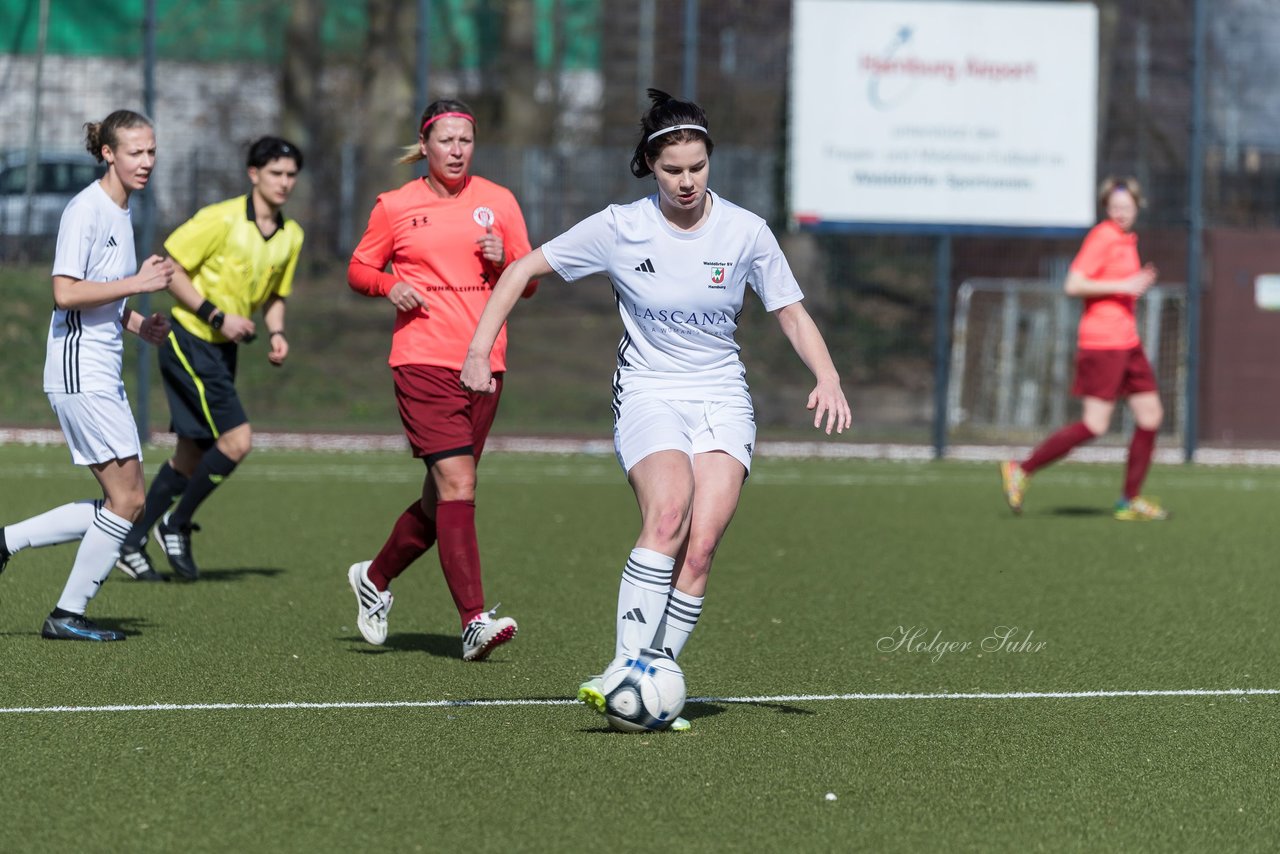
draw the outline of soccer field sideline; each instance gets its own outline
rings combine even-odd
[[[946,482],[987,485],[994,490],[991,494],[999,496],[999,473],[984,467],[991,461],[958,461],[984,465],[961,474],[929,468],[931,461],[871,460],[890,464],[894,468],[876,472],[855,472],[839,467],[817,472],[762,465],[753,471],[750,482],[754,487],[807,486],[885,488],[931,488]],[[387,457],[387,452],[369,452],[369,463],[256,459],[236,475],[239,482],[288,483],[323,483],[338,475],[350,483],[417,484],[421,479],[420,470],[399,457]],[[521,456],[527,453],[530,461],[537,459],[535,452],[496,452],[484,469],[483,482],[489,485],[521,485],[534,486],[549,479],[570,480],[580,484],[614,484],[622,482],[622,474],[613,457],[583,455],[551,466],[543,462],[524,465]],[[1181,466],[1163,467],[1160,476],[1166,488],[1192,474],[1198,485],[1214,485],[1245,492],[1270,492],[1280,490],[1280,480],[1266,477],[1264,472],[1232,471],[1226,467],[1211,466],[1198,469]],[[61,462],[17,463],[5,468],[11,477],[33,480],[84,481],[81,468]],[[1115,472],[1100,465],[1054,472],[1053,481],[1059,486],[1102,488],[1113,485]],[[149,470],[163,462],[152,453],[144,464]]]
[[[928,461],[934,459],[932,446],[902,443],[857,443],[834,437],[826,441],[758,441],[756,451],[761,457],[905,461]],[[401,434],[362,434],[254,432],[254,446],[261,449],[336,452],[401,451],[409,447]],[[491,436],[486,445],[488,451],[511,453],[614,455],[613,441],[607,438],[575,438]],[[1197,448],[1192,462],[1209,466],[1280,466],[1280,449]],[[997,462],[1025,455],[1031,448],[1027,445],[986,445],[958,444],[947,447],[944,457],[948,461]],[[0,428],[0,445],[62,445],[66,442],[60,430],[37,428]],[[1107,463],[1123,462],[1128,451],[1125,446],[1094,446],[1075,449],[1069,458],[1074,462]],[[1185,455],[1180,447],[1157,447],[1153,461],[1165,465],[1183,464]],[[148,444],[162,448],[174,447],[175,441],[171,433],[152,433]]]
[[[1139,689],[1127,690],[901,693],[800,694],[724,697],[690,697],[687,703],[768,704],[805,702],[947,700],[1121,699],[1126,698],[1280,696],[1278,688],[1228,688],[1224,689]],[[519,707],[526,706],[571,706],[579,704],[576,699],[511,698],[507,699],[303,702],[297,701],[271,703],[158,703],[139,705],[64,706],[0,708],[0,714],[104,713],[115,712],[182,711],[323,710],[366,709]]]

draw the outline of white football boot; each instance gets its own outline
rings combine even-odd
[[[481,613],[468,622],[462,631],[463,661],[482,661],[497,647],[511,640],[518,631],[517,623],[510,617],[495,618],[498,605],[489,611]]]
[[[387,617],[393,603],[393,597],[390,591],[378,591],[372,582],[367,578],[367,570],[373,561],[364,561],[351,565],[348,572],[349,581],[357,600],[358,609],[357,625],[364,639],[371,644],[383,645],[387,636]]]

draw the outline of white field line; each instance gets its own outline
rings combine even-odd
[[[837,466],[814,472],[762,466],[752,476],[753,486],[815,486],[887,488],[930,487],[939,484],[985,484],[998,491],[998,475],[994,469],[959,472],[927,468],[928,463],[908,463],[881,471],[853,472]],[[344,483],[410,484],[421,482],[422,469],[404,460],[365,463],[352,461],[285,462],[263,458],[236,473],[237,480],[276,483],[326,483],[340,478]],[[598,458],[551,463],[544,461],[528,464],[526,460],[510,456],[503,459],[496,458],[486,466],[484,480],[490,484],[543,484],[556,479],[570,480],[578,484],[621,484],[625,481],[614,459]],[[1273,478],[1271,471],[1237,472],[1213,468],[1194,470],[1179,466],[1164,467],[1159,477],[1167,490],[1185,482],[1246,492],[1272,492],[1280,490],[1280,479]],[[61,463],[21,463],[4,467],[4,476],[21,480],[63,480],[84,482],[84,474],[79,467]],[[1114,471],[1075,469],[1054,474],[1055,485],[1088,488],[1114,484]],[[149,471],[159,464],[153,454],[146,464]]]
[[[1255,688],[1237,689],[1106,690],[1082,691],[926,693],[861,693],[770,695],[731,697],[695,697],[688,700],[692,703],[763,704],[846,701],[1095,699],[1166,697],[1236,697],[1280,695],[1280,689]],[[525,699],[515,698],[486,700],[374,701],[325,702],[147,704],[137,705],[18,707],[0,708],[0,714],[96,713],[113,712],[259,710],[310,710],[505,707],[534,706],[568,706],[578,704],[574,699]]]
[[[839,437],[824,441],[791,442],[783,441],[763,441],[757,444],[757,452],[761,457],[925,461],[933,458],[932,448],[925,445],[885,443],[855,443]],[[298,433],[254,433],[254,444],[259,448],[334,452],[403,451],[408,448],[402,435]],[[498,436],[488,439],[486,450],[503,453],[530,453],[614,455],[612,439],[527,438]],[[1194,462],[1206,465],[1239,465],[1280,466],[1280,450],[1200,448],[1194,454]],[[1026,456],[1030,446],[986,445],[952,445],[947,450],[946,459],[993,462]],[[0,444],[61,445],[66,443],[60,430],[0,428]],[[1073,452],[1071,461],[1112,463],[1123,461],[1127,452],[1125,446],[1080,448]],[[1155,461],[1164,465],[1184,462],[1181,449],[1167,446],[1157,448]],[[150,443],[158,447],[173,447],[174,436],[163,433],[152,433]]]

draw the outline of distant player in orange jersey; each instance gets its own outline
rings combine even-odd
[[[388,613],[393,601],[388,584],[435,544],[444,574],[462,622],[462,659],[480,660],[517,633],[516,621],[485,610],[475,515],[477,465],[497,409],[505,363],[505,327],[492,352],[491,367],[499,382],[499,394],[475,394],[462,389],[460,374],[470,340],[495,282],[508,264],[531,250],[522,212],[510,190],[470,173],[477,125],[469,107],[457,100],[438,100],[427,107],[418,123],[418,140],[399,162],[427,161],[427,175],[379,196],[348,268],[349,286],[364,295],[388,299],[397,311],[390,357],[400,415],[414,455],[424,460],[427,470],[421,495],[400,516],[376,558],[352,564],[347,573],[358,603],[357,623],[364,638],[375,645],[386,642]],[[536,281],[523,294],[531,297]]]
[[[1107,432],[1118,397],[1126,397],[1136,425],[1129,448],[1123,493],[1115,508],[1115,518],[1124,521],[1160,521],[1170,515],[1153,500],[1139,495],[1153,456],[1156,436],[1164,417],[1156,380],[1138,335],[1135,317],[1135,302],[1156,282],[1157,272],[1153,266],[1140,264],[1134,227],[1143,199],[1136,179],[1108,177],[1101,186],[1099,200],[1107,217],[1090,231],[1071,266],[1064,286],[1068,295],[1085,299],[1084,311],[1079,326],[1073,395],[1082,397],[1082,419],[1061,429],[1036,447],[1026,461],[1007,461],[1001,464],[1004,493],[1011,510],[1020,514],[1029,476],[1069,453],[1073,448]]]

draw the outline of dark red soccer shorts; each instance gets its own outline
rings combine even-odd
[[[1153,370],[1141,346],[1126,350],[1080,349],[1076,356],[1076,374],[1072,390],[1073,395],[1079,397],[1089,396],[1111,401],[1134,394],[1157,391],[1158,387]]]
[[[461,388],[459,371],[436,366],[406,365],[393,368],[398,409],[414,456],[424,458],[428,465],[446,457],[470,454],[478,461],[494,420],[502,390],[503,374],[494,374],[498,389],[492,394],[471,393]]]

